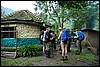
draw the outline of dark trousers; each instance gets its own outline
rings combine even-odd
[[[56,51],[56,44],[57,43],[53,42],[53,47]]]
[[[82,52],[82,48],[81,41],[77,40],[77,45],[78,53],[81,53]]]
[[[67,43],[68,44],[67,49],[68,53],[70,51],[71,43],[71,39],[69,39]]]
[[[47,43],[46,48],[47,46],[46,53],[46,57],[48,58],[53,57],[53,47],[52,42],[48,42],[50,43]]]

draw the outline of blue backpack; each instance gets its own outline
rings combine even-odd
[[[81,31],[76,32],[78,33],[79,39],[80,41],[84,40],[85,36],[84,35]]]
[[[64,29],[63,31],[62,29],[62,33],[61,38],[62,42],[67,41],[69,38],[68,30]]]

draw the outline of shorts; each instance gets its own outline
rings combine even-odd
[[[46,42],[44,40],[43,42],[43,46],[46,46]]]
[[[64,44],[67,44],[69,42],[67,41],[62,41],[64,42],[60,41]]]

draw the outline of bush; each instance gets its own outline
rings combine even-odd
[[[24,46],[21,46],[23,47],[19,48],[18,52],[18,56],[22,57],[26,57],[39,56],[42,54],[42,46],[36,45],[28,45]]]

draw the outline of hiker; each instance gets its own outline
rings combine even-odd
[[[77,49],[78,49],[76,54],[79,55],[82,51],[82,47],[81,43],[84,39],[85,36],[84,36],[83,32],[79,31],[78,30],[77,28],[74,33],[77,35],[73,38],[76,38],[77,40],[76,41]]]
[[[54,40],[54,35],[52,30],[49,31],[50,35],[50,57],[53,57],[53,52]]]
[[[40,41],[43,46],[43,37],[44,31],[43,29],[40,33]]]
[[[50,53],[51,55],[51,50],[50,37],[50,33],[48,29],[48,27],[46,27],[46,31],[44,31],[44,35],[43,39],[44,37],[43,41],[45,41],[44,44],[46,48],[45,49],[45,53],[47,58],[51,58]]]
[[[56,33],[55,35],[53,30],[52,32],[53,42],[52,40],[53,44],[53,48],[56,52],[57,51],[56,48]]]
[[[69,38],[68,41],[67,51],[70,52],[72,51],[70,49],[71,45],[71,38],[70,29],[68,29]]]
[[[60,33],[58,37],[58,40],[61,36],[61,43],[62,55],[62,60],[61,58],[62,61],[67,60],[68,60],[67,53],[67,43],[69,35],[68,34],[68,30],[64,29],[60,32]]]
[[[58,42],[60,46],[59,50],[61,51],[60,54],[62,53],[61,48],[61,37],[60,39],[59,37]],[[58,36],[62,30],[62,27],[59,27],[59,29]]]
[[[43,31],[43,40],[42,38],[43,42],[43,54],[46,54],[46,44],[48,43],[49,39],[49,31],[47,26],[45,29],[45,31]]]

